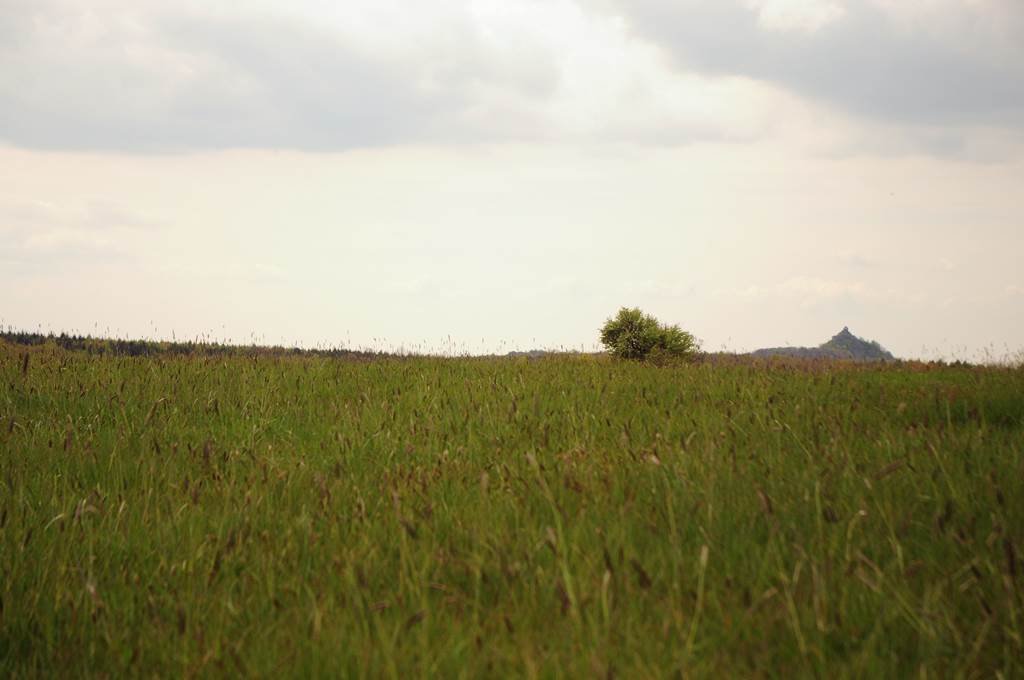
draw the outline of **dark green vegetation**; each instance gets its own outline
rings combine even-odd
[[[374,352],[340,348],[316,349],[287,348],[279,346],[238,346],[196,341],[179,341],[175,342],[100,338],[62,333],[58,335],[0,330],[0,342],[29,347],[49,345],[68,350],[81,351],[91,354],[109,356],[156,356],[209,357],[235,355],[243,352],[251,356],[272,357],[294,356],[360,359],[379,358],[384,355]]]
[[[364,675],[369,676],[661,676],[677,672],[702,677],[1022,675],[1024,625],[1024,370],[878,364],[704,362],[663,368],[605,358],[341,360],[332,358],[247,355],[126,357],[0,345],[0,676]]]
[[[836,359],[866,361],[894,361],[895,357],[877,342],[864,340],[853,335],[846,326],[841,331],[826,342],[816,347],[786,347],[762,349],[751,353],[757,358],[782,357],[813,359]]]
[[[600,330],[600,340],[611,356],[622,359],[641,360],[651,360],[658,363],[674,359],[691,359],[696,357],[699,351],[699,345],[693,335],[684,331],[677,325],[666,325],[659,322],[652,316],[645,314],[638,308],[621,308],[615,317],[609,318]]]

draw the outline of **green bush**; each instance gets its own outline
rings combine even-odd
[[[695,357],[699,350],[699,344],[692,334],[680,329],[678,325],[667,326],[660,323],[653,317],[644,313],[638,308],[622,308],[615,317],[608,319],[600,331],[601,342],[613,356],[625,359],[642,360],[654,360],[660,363],[667,359]]]

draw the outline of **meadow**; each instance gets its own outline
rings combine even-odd
[[[1021,677],[1024,669],[1024,369],[899,363],[703,361],[661,367],[594,356],[525,359],[359,358],[228,352],[211,355],[124,356],[0,343],[0,677],[261,676],[438,677]]]

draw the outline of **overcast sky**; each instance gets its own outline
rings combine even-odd
[[[600,323],[623,305],[638,306],[693,332],[712,350],[820,343],[845,326],[905,357],[998,358],[1024,351],[1024,5],[1020,0],[415,0],[203,0],[0,0],[0,324],[17,328],[179,339],[204,336],[233,341],[482,352],[537,347],[594,348]]]

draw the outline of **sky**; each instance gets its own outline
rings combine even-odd
[[[600,324],[623,306],[636,306],[694,333],[708,350],[746,351],[767,346],[821,344],[844,326],[903,357],[1000,360],[1024,350],[1024,1],[1007,0],[350,0],[0,0],[0,326],[132,338],[195,339],[430,352],[488,353],[531,348],[596,349]]]

